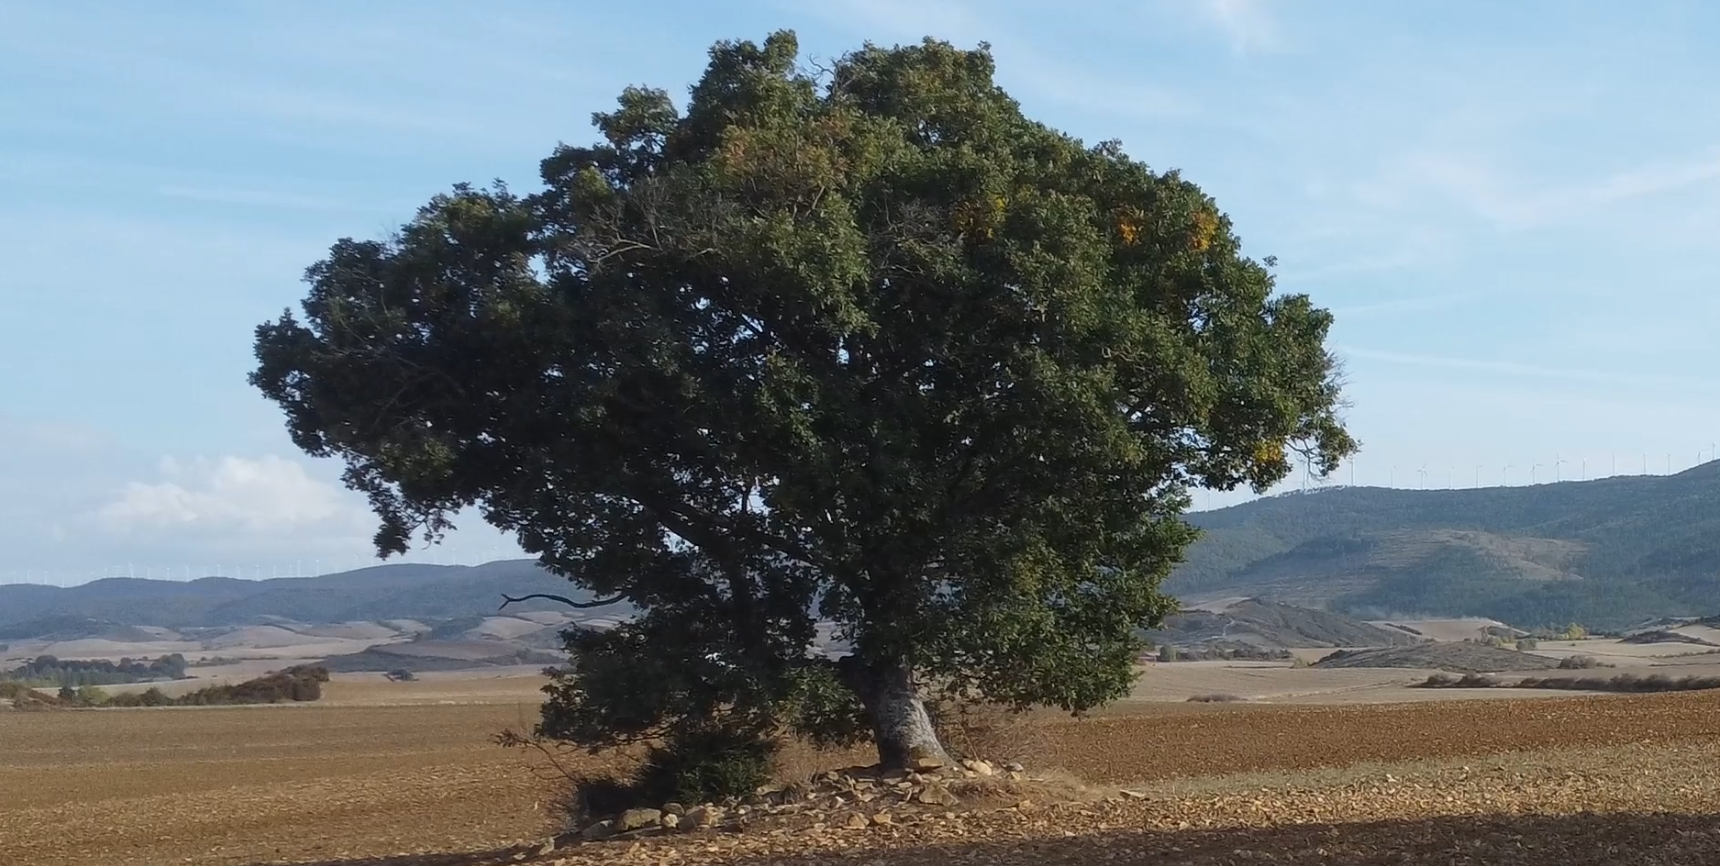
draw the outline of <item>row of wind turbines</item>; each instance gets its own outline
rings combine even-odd
[[[1515,464],[1500,465],[1500,486],[1511,486],[1511,470],[1528,468],[1530,485],[1542,483],[1544,471],[1550,470],[1552,483],[1556,483],[1566,480],[1562,472],[1566,466],[1577,466],[1580,470],[1575,480],[1589,481],[1589,460],[1585,457],[1569,461],[1557,452],[1550,463],[1533,463],[1522,466]],[[1694,466],[1720,458],[1720,445],[1711,443],[1695,452]],[[1417,483],[1413,489],[1428,489],[1429,473],[1428,464],[1423,464],[1414,470]],[[1313,479],[1309,463],[1305,461],[1301,488],[1306,491],[1311,484],[1318,485],[1329,483],[1329,479]],[[1483,471],[1489,468],[1485,463],[1473,466],[1473,488],[1481,488]],[[1457,466],[1447,466],[1445,489],[1455,489]],[[1356,460],[1352,457],[1348,461],[1349,486],[1356,486]],[[1645,451],[1641,455],[1641,475],[1650,475],[1650,455]],[[1388,488],[1397,488],[1396,478],[1399,466],[1391,465],[1388,475]],[[1618,456],[1615,452],[1610,459],[1608,477],[1618,475]],[[1664,455],[1665,474],[1670,475],[1673,471],[1673,454],[1669,452]]]

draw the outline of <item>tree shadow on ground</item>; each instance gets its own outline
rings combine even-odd
[[[735,857],[704,851],[685,853],[674,862],[705,862],[744,866],[828,863],[863,863],[869,866],[964,866],[983,863],[1004,866],[1064,866],[1071,864],[1230,866],[1237,864],[1321,864],[1325,866],[1592,866],[1706,866],[1720,863],[1720,815],[1587,813],[1563,816],[1505,815],[1443,817],[1423,820],[1172,831],[1110,831],[1049,838],[974,838],[913,848],[879,835],[878,845],[792,854],[792,840],[778,840],[778,854]],[[661,862],[669,847],[695,838],[649,840],[628,858],[626,842],[567,847],[546,858],[528,857],[526,863],[569,857],[571,863]],[[483,866],[516,862],[512,858],[521,848],[461,854],[332,861],[307,866]]]

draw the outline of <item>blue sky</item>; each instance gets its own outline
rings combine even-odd
[[[685,93],[712,42],[795,28],[809,57],[830,57],[868,40],[888,44],[934,35],[967,46],[989,41],[1004,85],[1031,115],[1090,141],[1113,138],[1157,169],[1181,168],[1228,211],[1251,256],[1277,255],[1282,289],[1308,292],[1338,315],[1332,343],[1347,360],[1350,425],[1365,445],[1353,468],[1356,484],[1445,487],[1598,475],[1686,469],[1720,437],[1720,292],[1720,106],[1711,93],[1719,77],[1720,5],[1698,2],[1343,2],[1339,0],[1145,0],[1068,5],[960,0],[604,4],[584,2],[124,2],[0,0],[0,580],[74,581],[119,570],[264,574],[356,565],[373,527],[360,501],[337,486],[338,466],[306,459],[286,440],[277,411],[246,386],[252,328],[302,297],[299,274],[339,236],[378,236],[453,182],[500,179],[531,189],[537,162],[558,142],[590,139],[589,115],[636,82]],[[506,541],[470,520],[451,546],[417,558],[470,561],[511,553]],[[1197,496],[1197,506],[1240,501],[1241,493]]]

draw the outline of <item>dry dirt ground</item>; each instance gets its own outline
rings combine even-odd
[[[1037,767],[1058,767],[1093,783],[1145,795],[1077,805],[1036,805],[858,830],[810,829],[793,833],[704,834],[569,846],[540,857],[537,845],[556,828],[551,789],[524,754],[490,746],[488,736],[535,714],[537,678],[437,676],[402,685],[351,678],[330,684],[324,704],[299,706],[0,713],[0,864],[23,866],[310,863],[346,866],[472,866],[495,863],[712,863],[997,864],[1176,863],[1489,864],[1718,863],[1720,851],[1720,693],[1354,705],[1214,705],[1141,701],[1086,720],[1040,716],[997,742]],[[792,774],[853,763],[857,756],[800,753],[789,760]]]

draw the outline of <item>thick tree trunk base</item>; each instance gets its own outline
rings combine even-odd
[[[911,670],[905,664],[863,665],[851,656],[841,660],[844,678],[859,697],[867,712],[873,730],[881,770],[929,769],[952,764],[952,759],[940,742],[925,706],[916,689]]]

